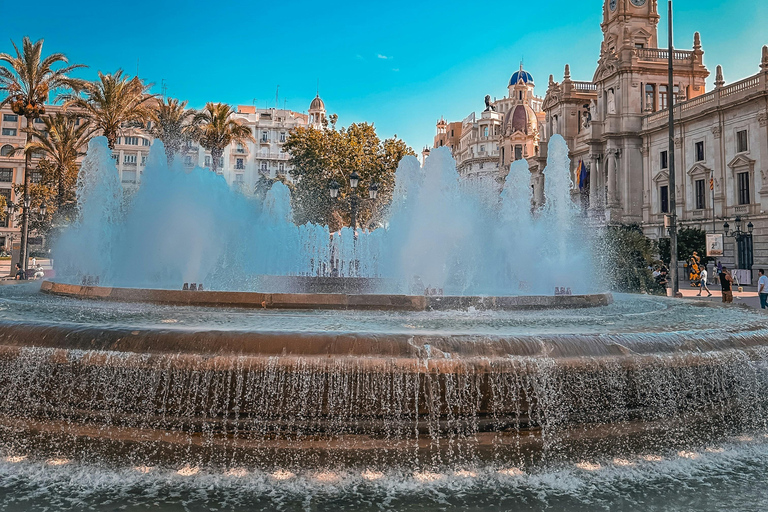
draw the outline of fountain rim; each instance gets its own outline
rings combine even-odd
[[[120,302],[143,303],[182,306],[231,307],[257,309],[306,309],[356,310],[411,311],[433,311],[466,309],[472,307],[479,310],[528,310],[593,308],[613,304],[612,292],[572,295],[467,296],[436,296],[393,294],[298,293],[272,293],[241,291],[197,291],[76,285],[46,280],[41,283],[40,291],[47,294],[75,298]]]

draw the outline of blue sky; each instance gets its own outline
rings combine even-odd
[[[319,2],[299,1],[265,2],[222,0],[211,2],[192,0],[172,2],[136,0],[130,2],[76,1],[73,8],[60,1],[38,1],[29,25],[9,18],[4,25],[6,36],[18,42],[24,36],[45,39],[45,52],[64,51],[72,61],[89,65],[79,76],[93,78],[97,69],[108,72],[121,68],[134,75],[138,64],[140,76],[156,84],[156,93],[165,79],[168,94],[200,107],[207,101],[275,106],[276,87],[280,85],[278,106],[305,112],[318,87],[329,111],[339,114],[341,125],[362,121],[375,122],[381,137],[397,134],[418,151],[433,140],[435,122],[440,116],[459,121],[471,112],[482,110],[484,94],[500,97],[506,93],[506,83],[521,61],[536,80],[536,93],[544,96],[549,73],[560,81],[565,63],[570,63],[574,80],[590,80],[595,68],[601,41],[602,0],[487,1],[482,3],[448,0],[440,2]],[[675,46],[690,50],[694,31],[700,31],[711,84],[716,64],[723,64],[726,81],[734,81],[757,72],[762,44],[768,44],[768,0],[675,0]],[[7,37],[0,51],[11,51]],[[661,29],[658,38],[666,42],[666,30]],[[661,1],[659,10],[666,13],[666,2]]]

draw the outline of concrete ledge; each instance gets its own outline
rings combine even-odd
[[[180,305],[281,309],[345,309],[411,311],[466,309],[470,307],[485,310],[509,310],[598,307],[613,303],[612,293],[563,296],[508,296],[504,297],[442,296],[438,297],[378,294],[291,293],[228,292],[216,291],[192,291],[86,286],[44,281],[41,286],[41,291],[50,294],[86,299]]]

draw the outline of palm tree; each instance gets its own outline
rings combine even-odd
[[[231,118],[234,111],[229,105],[222,103],[215,103],[209,102],[202,111],[196,115],[195,119],[199,126],[195,131],[196,137],[204,148],[211,152],[211,171],[216,172],[221,157],[226,147],[234,142],[243,144],[255,140],[250,129]]]
[[[99,80],[92,82],[86,82],[83,87],[84,97],[76,94],[66,95],[66,108],[72,107],[81,111],[81,115],[90,120],[92,132],[100,131],[107,138],[109,148],[114,149],[117,139],[124,124],[134,124],[140,126],[151,117],[152,106],[150,101],[157,96],[148,93],[152,84],[145,84],[137,77],[131,78],[118,69],[114,74],[108,74],[98,73]]]
[[[151,111],[151,117],[152,125],[148,131],[154,137],[162,141],[164,145],[169,167],[171,166],[175,154],[179,152],[183,143],[193,138],[198,119],[196,113],[193,109],[186,109],[187,101],[182,102],[172,97],[157,104]]]
[[[72,177],[76,176],[78,168],[77,159],[85,154],[82,150],[87,144],[90,137],[90,127],[88,121],[79,122],[75,114],[55,113],[41,118],[44,125],[44,129],[30,128],[25,130],[32,135],[33,140],[24,147],[14,151],[23,151],[28,154],[39,154],[47,159],[54,167],[57,190],[57,210],[61,210],[67,198],[67,189],[71,189],[73,182]]]
[[[13,112],[26,118],[26,126],[30,128],[34,119],[39,117],[45,113],[45,104],[54,93],[53,101],[57,100],[59,96],[56,91],[65,88],[77,90],[86,82],[67,76],[71,71],[85,66],[79,65],[68,65],[68,58],[63,53],[55,53],[43,58],[42,54],[43,38],[33,43],[28,37],[24,37],[21,50],[12,42],[16,56],[5,53],[0,53],[0,73],[0,93],[8,93],[0,103],[0,108],[9,103]],[[25,207],[22,218],[20,261],[25,269],[27,268],[27,242],[29,226],[29,212]],[[30,174],[29,170],[31,154],[27,153],[25,160],[23,193],[25,201],[29,198]],[[26,144],[30,143],[32,134],[27,132]],[[52,68],[58,64],[65,64],[57,69]]]

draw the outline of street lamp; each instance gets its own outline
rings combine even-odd
[[[352,193],[350,196],[350,203],[351,211],[350,213],[351,225],[353,232],[356,232],[356,222],[358,202],[358,198],[357,189],[361,178],[355,170],[349,176],[349,182]],[[338,182],[333,179],[329,184],[329,194],[332,199],[337,199],[339,194],[340,186]],[[368,190],[368,195],[371,200],[376,200],[378,193],[378,184],[372,183]]]
[[[338,196],[339,191],[340,187],[339,183],[334,180],[332,180],[329,185],[329,190],[331,198],[336,199]]]
[[[738,246],[739,256],[738,267],[741,268],[743,263],[743,267],[750,268],[753,263],[752,258],[752,249],[751,238],[754,228],[754,224],[750,221],[746,226],[746,231],[742,231],[741,226],[742,220],[740,216],[736,216],[734,220],[735,228],[729,235],[730,226],[727,220],[723,225],[724,235],[729,236],[735,239]],[[741,246],[741,242],[746,240],[745,244]]]
[[[45,203],[46,202],[43,202],[40,207],[40,213],[42,218],[45,218],[47,213],[47,207]]]

